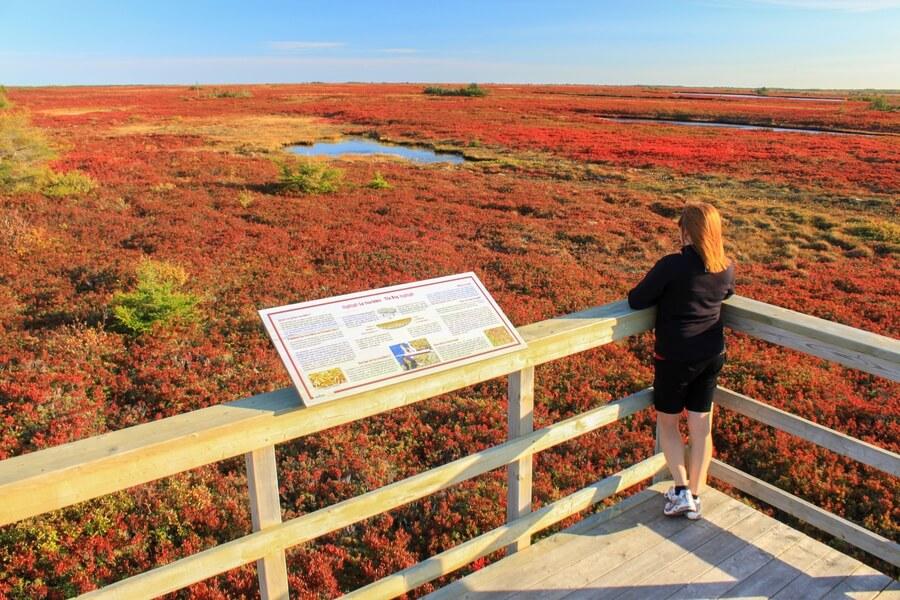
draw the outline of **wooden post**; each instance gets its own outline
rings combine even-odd
[[[534,367],[527,367],[520,371],[510,374],[508,380],[508,436],[510,440],[529,434],[533,431],[534,384]],[[533,455],[528,455],[508,465],[507,523],[532,512],[532,475]],[[508,555],[524,549],[531,544],[531,535],[525,535],[506,547]]]
[[[246,453],[246,464],[253,531],[259,531],[282,522],[274,446],[268,446]],[[261,600],[288,600],[289,593],[285,555],[283,549],[257,560],[257,568]]]

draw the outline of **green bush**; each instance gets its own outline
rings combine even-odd
[[[7,97],[6,93],[6,89],[4,86],[0,86],[0,109],[4,109],[9,107],[10,103]]]
[[[450,96],[483,97],[488,95],[488,91],[475,83],[471,83],[469,86],[454,89],[435,86],[431,86],[424,88],[423,92],[427,95]]]
[[[376,172],[371,180],[366,186],[372,189],[391,189],[392,185],[386,180],[380,172]]]
[[[52,197],[61,197],[81,195],[88,193],[97,187],[96,181],[88,175],[77,171],[71,171],[64,173],[56,173],[48,170],[43,179],[41,186],[41,191],[44,195]]]
[[[900,108],[891,104],[886,97],[882,95],[878,95],[870,99],[869,109],[886,112],[890,112]]]
[[[223,90],[217,89],[212,91],[209,95],[209,97],[214,98],[248,98],[252,97],[252,93],[247,90]]]
[[[292,165],[286,162],[280,166],[279,186],[281,190],[294,193],[315,194],[333,193],[338,191],[344,174],[338,169],[330,167],[326,164],[313,161],[304,161]]]
[[[181,290],[189,277],[182,267],[166,262],[144,259],[137,268],[137,283],[134,291],[116,293],[111,302],[111,306],[116,323],[120,329],[133,335],[139,335],[151,330],[155,324],[184,323],[196,322],[199,318],[197,310],[198,298]]]

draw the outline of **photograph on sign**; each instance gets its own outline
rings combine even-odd
[[[260,310],[260,316],[305,405],[311,405],[524,348],[526,344],[475,274],[471,272],[306,302]]]

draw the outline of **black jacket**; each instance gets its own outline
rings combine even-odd
[[[734,293],[734,267],[731,263],[726,270],[718,273],[707,273],[701,257],[691,245],[685,245],[679,254],[670,254],[659,260],[638,285],[629,292],[628,299],[631,309],[643,309],[657,304],[655,352],[662,358],[688,362],[698,361],[710,358],[724,351],[724,337],[720,303]]]

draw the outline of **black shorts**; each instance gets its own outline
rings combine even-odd
[[[654,359],[655,374],[654,379],[654,405],[657,411],[669,414],[679,414],[686,408],[691,412],[705,413],[710,411],[719,373],[725,363],[725,354],[723,353],[708,359],[695,362],[686,362],[671,360]]]

